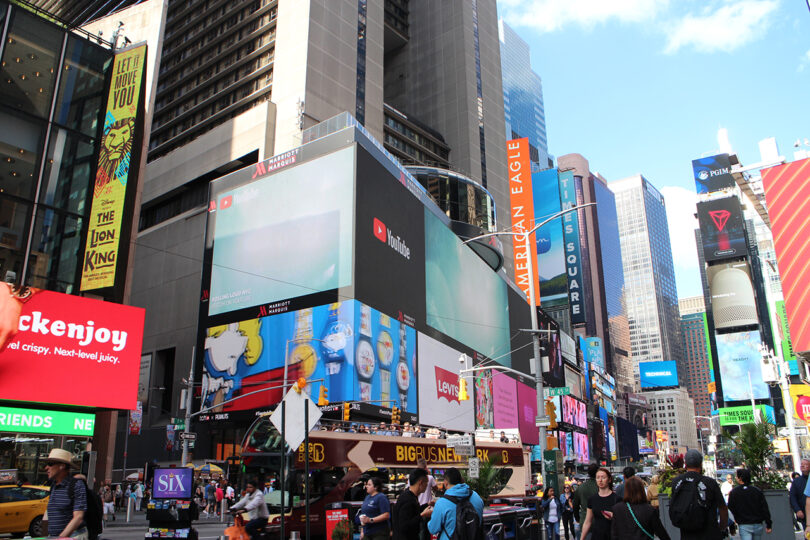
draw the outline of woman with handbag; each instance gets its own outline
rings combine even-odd
[[[647,499],[644,483],[637,476],[626,479],[623,501],[616,503],[612,508],[611,538],[625,540],[654,540],[658,538],[662,540],[671,540],[660,519],[659,511],[651,506]]]

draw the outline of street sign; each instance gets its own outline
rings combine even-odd
[[[466,446],[473,447],[473,439],[472,435],[468,434],[462,435],[448,435],[446,439],[446,446],[452,448],[459,446]]]
[[[185,433],[187,432],[180,432],[179,437],[183,440],[187,440],[191,441],[196,440],[197,436],[197,433],[191,432]]]
[[[555,388],[551,387],[545,389],[546,397],[569,395],[571,391],[570,387],[559,387]]]
[[[185,419],[181,418],[172,418],[172,422],[170,423],[174,424],[177,430],[184,430],[185,428]]]
[[[536,416],[535,421],[535,426],[538,427],[549,427],[550,425],[550,418],[547,416]]]
[[[280,403],[270,417],[271,422],[280,433],[284,433],[285,440],[290,449],[297,449],[304,440],[306,433],[312,430],[322,415],[316,403],[304,392],[298,392],[292,387],[286,395],[283,401],[286,403],[285,418],[286,429],[282,429],[282,408]],[[303,420],[305,411],[305,404],[309,400],[308,417],[308,423],[305,427]]]
[[[458,445],[453,448],[454,453],[459,456],[470,456],[474,455],[474,447],[465,445]]]
[[[478,458],[470,458],[468,462],[468,469],[469,477],[473,479],[479,478],[479,467],[480,463]]]
[[[798,426],[794,428],[797,436],[806,436],[808,433],[807,427],[803,426]],[[778,429],[778,436],[783,437],[790,437],[790,430],[786,427],[782,427]]]

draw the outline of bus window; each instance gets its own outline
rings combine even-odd
[[[309,481],[309,491],[310,503],[314,503],[334,490],[342,479],[346,476],[347,469],[340,467],[332,467],[334,468],[316,469],[310,470]],[[291,497],[294,508],[295,506],[305,506],[305,485],[306,477],[304,469],[293,469],[287,480],[287,492],[288,501]]]

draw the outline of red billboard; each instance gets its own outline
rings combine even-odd
[[[144,320],[144,309],[54,292],[35,290],[33,294],[23,305],[17,326],[19,330],[0,355],[0,397],[5,400],[62,404],[115,409],[136,409]]]
[[[791,337],[795,351],[800,352],[810,351],[810,297],[806,294],[810,287],[810,267],[805,263],[810,255],[810,242],[806,233],[810,228],[810,215],[805,208],[806,202],[810,199],[810,159],[810,158],[762,170],[762,176],[784,295]]]

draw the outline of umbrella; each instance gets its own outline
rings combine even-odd
[[[197,472],[210,475],[215,473],[218,474],[222,474],[224,473],[223,469],[216,465],[211,463],[206,463],[206,464],[199,466],[194,469]]]
[[[134,472],[127,475],[126,480],[135,481],[135,480],[139,480],[140,476],[140,473],[138,472]]]

